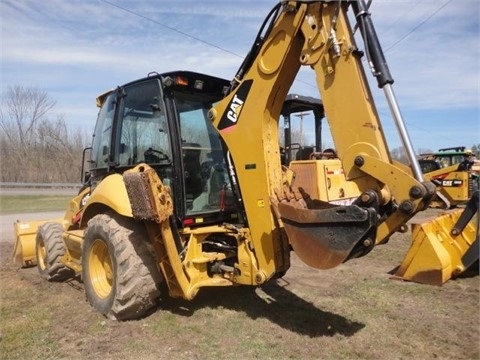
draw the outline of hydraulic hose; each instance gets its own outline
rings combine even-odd
[[[386,84],[393,84],[394,80],[391,75],[383,52],[366,4],[364,0],[359,0],[355,1],[352,1],[351,4],[364,40],[367,58],[373,74],[376,77],[379,88],[383,88]]]

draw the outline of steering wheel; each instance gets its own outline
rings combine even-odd
[[[168,155],[159,150],[156,150],[152,148],[148,148],[144,153],[144,158],[146,163],[157,163],[163,160],[169,160],[169,159]]]

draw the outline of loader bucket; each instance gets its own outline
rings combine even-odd
[[[13,255],[13,262],[22,267],[28,267],[36,265],[36,234],[39,226],[47,221],[41,221],[21,222],[17,221],[14,224],[15,245]],[[64,220],[63,219],[57,219],[52,221],[60,222]]]
[[[406,280],[427,284],[441,286],[450,279],[459,275],[479,258],[478,249],[478,224],[476,229],[475,223],[478,219],[473,219],[463,225],[463,231],[455,231],[456,225],[462,217],[464,210],[461,209],[445,213],[438,217],[418,223],[412,224],[412,244],[403,261],[394,275]]]

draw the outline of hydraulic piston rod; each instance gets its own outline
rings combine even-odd
[[[383,88],[393,118],[400,136],[403,145],[407,154],[412,170],[414,176],[417,181],[423,182],[423,175],[420,166],[418,162],[406,128],[395,97],[392,86],[390,84],[386,84]]]
[[[422,172],[418,162],[401,114],[391,85],[394,81],[391,75],[371,18],[364,0],[351,1],[353,10],[357,19],[358,25],[364,41],[367,58],[369,65],[374,76],[376,77],[379,88],[383,88],[389,107],[403,145],[406,151],[408,159],[411,165],[412,171],[414,176],[418,181],[423,182],[423,177]]]

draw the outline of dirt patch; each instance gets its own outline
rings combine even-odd
[[[52,283],[42,280],[36,268],[19,269],[9,261],[14,245],[10,242],[0,242],[1,267],[0,272],[1,301],[0,334],[0,354],[9,359],[89,359],[93,358],[112,359],[206,359],[253,359],[411,359],[476,359],[480,358],[479,343],[479,278],[476,272],[469,272],[464,277],[448,282],[442,288],[394,280],[388,273],[400,263],[409,246],[410,233],[394,235],[388,244],[376,247],[370,255],[349,262],[329,271],[318,271],[305,266],[292,253],[292,266],[285,277],[258,288],[243,287],[202,289],[193,302],[164,298],[156,310],[141,320],[122,322],[110,321],[92,310],[86,301],[82,283],[77,280],[60,283]]]

